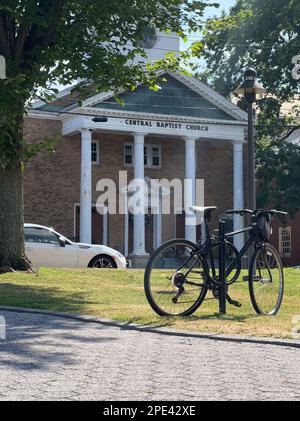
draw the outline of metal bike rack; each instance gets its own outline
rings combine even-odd
[[[219,251],[219,281],[220,285],[219,290],[219,309],[220,315],[226,315],[226,294],[227,296],[226,280],[225,256],[226,223],[225,221],[220,221],[219,226],[219,238],[220,242]]]

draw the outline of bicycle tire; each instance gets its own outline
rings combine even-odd
[[[153,295],[151,285],[151,274],[155,268],[153,267],[156,260],[164,250],[168,251],[167,250],[176,245],[185,246],[198,253],[199,249],[194,243],[183,239],[175,239],[169,241],[165,243],[156,250],[151,256],[146,268],[144,279],[144,288],[147,300],[151,307],[158,315],[162,317],[171,316],[178,316],[185,317],[189,316],[195,312],[200,306],[203,302],[206,296],[208,289],[204,282],[201,289],[199,287],[199,294],[197,298],[191,306],[187,309],[179,313],[167,311],[160,306],[157,302]],[[202,264],[203,262],[199,256],[199,260]]]
[[[249,269],[249,290],[252,304],[257,314],[262,315],[275,316],[279,311],[282,304],[284,292],[284,275],[282,262],[279,254],[275,248],[268,243],[263,243],[255,252],[251,260],[251,263]],[[272,284],[275,286],[273,295],[275,296],[275,291],[276,287],[274,282],[271,280],[263,279],[262,270],[264,269],[269,276],[271,269],[259,267],[265,263],[266,267],[269,263],[266,264],[266,258],[271,259],[272,256],[274,258],[273,262],[276,263],[276,268],[279,276],[278,283],[278,292],[276,293],[277,297],[274,297],[274,304],[269,305],[266,303],[262,303],[263,299],[263,295],[265,295],[265,302],[266,302],[267,286]],[[258,283],[261,288],[261,292],[260,293],[257,287]],[[269,287],[268,291],[272,291]],[[267,308],[271,306],[271,310]],[[258,277],[256,274],[258,271]],[[271,292],[268,294],[271,295]]]

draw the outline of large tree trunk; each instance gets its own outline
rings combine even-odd
[[[25,158],[23,136],[24,114],[24,101],[6,91],[7,105],[3,104],[4,111],[1,117],[0,132],[0,273],[16,270],[31,270],[31,265],[25,254],[24,227],[23,177],[24,161]]]
[[[21,162],[4,170],[0,168],[0,272],[5,272],[13,270],[27,270],[31,269],[31,265],[25,255],[24,236],[23,195],[23,172]]]

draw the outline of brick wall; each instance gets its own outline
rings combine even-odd
[[[287,226],[291,228],[291,236],[292,240],[291,247],[291,257],[282,257],[283,264],[287,267],[290,266],[300,266],[300,234],[299,236],[300,230],[300,212],[298,212],[294,218],[290,218],[287,222],[278,220],[277,217],[274,221],[273,230],[273,234],[270,241],[273,246],[279,251],[279,228]]]
[[[53,227],[67,236],[73,237],[74,213],[74,203],[79,201],[80,193],[80,142],[78,137],[61,137],[61,122],[50,120],[27,119],[25,126],[25,135],[26,139],[32,142],[39,142],[45,139],[56,136],[60,139],[57,147],[54,153],[43,152],[30,161],[25,170],[24,181],[25,221],[29,223],[36,223]]]

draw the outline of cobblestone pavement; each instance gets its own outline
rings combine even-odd
[[[0,400],[202,400],[300,400],[300,349],[292,347],[211,339],[178,334],[156,333],[101,323],[89,323],[52,316],[33,314],[20,314],[0,311],[6,318],[8,328],[6,341],[0,341]]]

